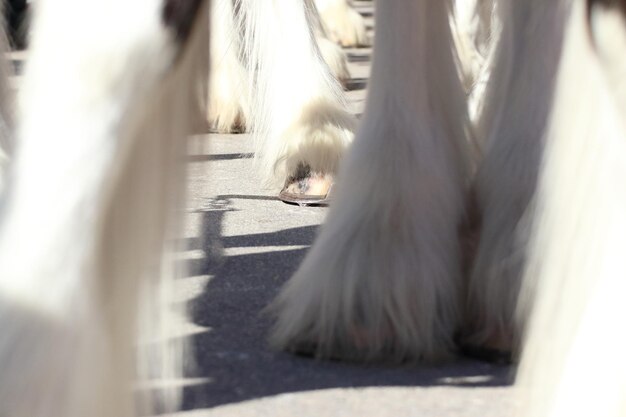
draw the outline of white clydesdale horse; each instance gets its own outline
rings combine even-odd
[[[272,307],[278,319],[271,338],[274,346],[322,357],[369,360],[384,359],[438,361],[459,349],[493,358],[505,353],[518,357],[524,340],[519,385],[524,398],[522,414],[537,416],[590,414],[606,416],[626,416],[626,338],[611,322],[626,315],[626,304],[622,300],[626,262],[623,252],[626,235],[626,166],[625,93],[622,86],[626,47],[623,1],[556,0],[497,1],[494,30],[500,41],[487,58],[492,72],[476,127],[469,128],[466,102],[455,66],[454,39],[447,21],[452,6],[446,1],[378,1],[374,60],[367,106],[353,146],[342,165],[334,203],[314,247]],[[472,146],[481,146],[478,158]],[[485,6],[477,1],[477,14]]]
[[[608,323],[625,313],[621,295],[626,233],[626,135],[623,123],[625,105],[621,82],[626,34],[622,17],[624,3],[581,0],[502,0],[496,5],[502,26],[498,48],[490,59],[492,74],[479,124],[471,129],[449,21],[451,3],[439,0],[379,0],[372,79],[366,112],[355,143],[342,166],[336,199],[316,245],[273,307],[279,318],[272,337],[274,345],[327,357],[434,361],[454,353],[456,332],[463,345],[500,351],[515,350],[530,321],[520,380],[528,415],[624,415],[625,337]],[[134,397],[131,382],[151,378],[174,378],[180,373],[180,352],[162,341],[170,325],[166,307],[171,270],[169,238],[175,235],[182,174],[178,164],[184,141],[202,115],[196,102],[205,78],[208,4],[200,0],[39,0],[31,51],[21,93],[15,133],[17,146],[7,175],[0,229],[0,416],[120,417],[151,411],[152,398]],[[353,122],[327,86],[337,86],[315,45],[308,2],[241,0],[246,49],[258,84],[251,113],[265,170],[284,179],[305,162],[312,171],[328,172],[337,168],[340,153],[317,151],[347,146]],[[292,75],[285,49],[311,82],[295,87],[282,85]],[[463,258],[477,242],[476,256],[465,284]],[[4,111],[3,143],[10,143],[10,112]],[[478,217],[481,235],[459,237]],[[472,131],[481,137],[482,159],[473,150]],[[319,127],[319,136],[306,136],[307,126]],[[166,404],[175,405],[176,394],[166,393]],[[306,112],[293,110],[306,101]]]

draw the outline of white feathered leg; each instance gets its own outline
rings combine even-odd
[[[624,66],[626,40],[623,16],[616,10],[592,9],[592,27],[588,27],[587,1],[575,0],[566,35],[566,42],[551,125],[552,140],[547,149],[539,190],[538,219],[535,225],[527,279],[531,282],[523,307],[527,310],[534,302],[535,308],[517,380],[522,406],[520,415],[526,417],[557,417],[591,415],[605,417],[622,417],[626,415],[626,335],[621,326],[625,317],[626,269],[626,134],[624,119],[622,76],[614,78],[614,70]],[[624,2],[597,2],[620,7]],[[592,34],[596,35],[597,49],[590,43]],[[603,72],[601,61],[607,66]]]
[[[323,60],[315,41],[314,7],[309,0],[274,0],[270,2],[261,2],[254,0],[242,0],[245,24],[245,44],[251,68],[257,69],[252,83],[253,93],[252,129],[255,133],[257,156],[263,174],[270,182],[282,186],[288,178],[298,177],[303,170],[314,175],[334,175],[345,151],[352,139],[357,120],[348,112],[343,91]],[[304,196],[308,190],[299,190]]]
[[[533,210],[532,205],[546,132],[546,128],[554,92],[554,80],[558,65],[562,40],[563,24],[560,2],[536,0],[523,1],[509,0],[498,3],[503,26],[486,99],[486,108],[478,131],[486,133],[486,137],[477,141],[484,143],[484,159],[477,174],[475,191],[481,227],[477,251],[468,288],[468,304],[465,319],[466,325],[464,343],[474,348],[481,347],[509,353],[519,341],[520,330],[515,323],[515,310],[525,263],[530,225]]]
[[[201,2],[98,0],[38,1],[29,60],[22,85],[18,148],[8,186],[0,227],[0,415],[16,417],[121,417],[150,412],[146,403],[136,404],[133,384],[138,376],[167,377],[181,366],[169,355],[164,335],[168,322],[160,296],[166,296],[170,268],[162,267],[161,255],[176,223],[171,217],[181,189],[179,163],[192,116],[201,117],[196,107],[197,80],[206,76],[206,67],[198,69],[195,62],[206,54],[206,19],[195,18],[197,31],[188,35],[195,10],[203,18],[209,11],[197,10]],[[152,343],[149,355],[134,359],[138,332]]]
[[[272,309],[279,316],[270,340],[274,346],[286,349],[307,350],[320,357],[340,357],[348,359],[436,360],[446,357],[453,349],[453,334],[458,324],[461,280],[458,230],[463,218],[465,193],[469,172],[468,154],[465,131],[467,124],[463,91],[454,61],[447,2],[424,0],[381,0],[377,9],[377,32],[371,82],[366,110],[358,135],[341,171],[337,196],[318,239],[300,268],[275,301]]]
[[[252,68],[248,69],[243,61],[245,52],[242,46],[243,27],[242,20],[234,14],[233,0],[215,0],[212,5],[211,38],[211,70],[208,105],[208,120],[210,128],[218,132],[224,133],[245,131],[250,123],[251,100],[249,86]],[[310,24],[315,28],[315,38],[323,58],[330,68],[332,75],[343,84],[350,79],[347,57],[341,48],[329,39],[323,27],[318,13],[312,9]]]
[[[211,41],[210,50],[211,64],[208,106],[208,121],[211,129],[224,133],[245,131],[250,115],[250,102],[248,86],[249,80],[248,70],[243,64],[240,56],[242,52],[240,42],[242,29],[235,18],[233,7],[233,0],[213,0],[211,8]]]
[[[329,34],[332,40],[345,47],[351,47],[366,46],[370,45],[371,41],[367,31],[364,19],[354,8],[350,0],[314,0],[322,17],[325,27]]]

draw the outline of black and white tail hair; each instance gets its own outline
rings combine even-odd
[[[543,164],[537,202],[537,220],[532,233],[527,282],[521,307],[525,311],[535,305],[517,382],[521,394],[522,416],[549,417],[588,415],[607,417],[624,417],[626,413],[626,336],[621,327],[626,311],[624,296],[626,289],[626,160],[625,95],[622,77],[626,68],[626,31],[624,2],[562,0],[557,2],[566,20],[563,51],[549,130],[550,137]]]
[[[308,351],[316,356],[367,360],[380,358],[437,360],[450,354],[453,349],[453,334],[460,320],[461,275],[458,230],[464,216],[464,207],[470,172],[470,154],[467,141],[468,122],[463,89],[457,69],[449,18],[450,1],[412,0],[380,0],[377,5],[373,66],[366,110],[354,144],[342,165],[336,197],[317,241],[295,275],[283,290],[272,308],[279,317],[270,340],[277,347]]]
[[[244,35],[244,51],[252,74],[250,92],[252,103],[250,125],[255,137],[255,148],[261,172],[268,183],[282,186],[284,181],[295,174],[300,166],[305,165],[315,172],[335,174],[347,147],[351,144],[357,120],[349,113],[341,85],[325,63],[315,40],[317,12],[311,0],[274,0],[267,2],[252,0],[238,0]]]
[[[206,78],[208,11],[202,1],[144,0],[51,0],[37,1],[30,55],[21,88],[16,150],[2,207],[0,235],[0,416],[118,417],[150,412],[150,400],[136,402],[133,384],[138,380],[175,378],[182,367],[176,348],[166,340],[171,319],[168,313],[168,287],[174,272],[168,257],[179,220],[175,214],[183,193],[181,161],[190,127],[202,115],[197,105],[199,79]],[[176,402],[175,392],[166,392],[164,405]],[[139,336],[139,360],[135,360]]]

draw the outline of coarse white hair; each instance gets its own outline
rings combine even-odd
[[[155,411],[151,406],[157,398],[132,392],[135,381],[173,379],[181,372],[180,347],[167,338],[173,318],[170,314],[169,287],[174,274],[171,238],[177,235],[183,190],[181,164],[187,134],[201,116],[198,101],[207,69],[207,1],[179,3],[161,0],[49,0],[37,2],[29,57],[21,87],[16,135],[18,142],[7,181],[0,226],[0,416],[120,417]],[[165,390],[158,403],[165,407],[176,404],[176,391]]]
[[[212,4],[211,23],[211,65],[208,107],[208,122],[212,129],[220,133],[247,131],[251,126],[252,99],[257,93],[256,84],[251,84],[255,73],[258,69],[255,62],[249,62],[245,49],[254,57],[273,49],[272,45],[261,46],[261,42],[271,41],[271,38],[258,39],[245,30],[247,19],[270,18],[269,24],[279,24],[290,21],[290,16],[279,20],[274,12],[260,15],[245,11],[244,8],[253,4],[234,0],[214,0]],[[331,75],[344,85],[350,78],[347,57],[339,45],[330,40],[314,3],[307,3],[308,9],[306,15],[306,25],[313,30],[315,37],[299,36],[287,45],[291,48],[300,49],[309,54],[306,64],[317,67],[317,73],[326,71],[323,67],[324,61],[330,70]],[[275,65],[263,65],[266,71],[283,67],[292,56],[291,49],[287,49],[276,55],[275,59],[282,60]],[[345,106],[339,99],[344,95],[331,83],[315,83],[321,90],[330,90],[339,107]],[[290,115],[280,111],[266,111],[256,108],[261,114],[279,118]],[[264,105],[281,107],[285,97],[276,95],[277,102],[265,101]],[[304,13],[304,1],[298,0],[291,12]],[[312,95],[308,101],[305,99],[293,104],[306,108],[316,97]],[[289,37],[295,35],[289,32],[291,28],[283,23],[280,30],[283,35]],[[323,61],[316,55],[317,49],[306,44],[310,42],[316,42]],[[284,79],[285,83],[289,86],[296,80]],[[296,75],[301,68],[294,68],[290,70]],[[294,62],[288,64],[295,67],[302,64]],[[259,27],[265,27],[264,19]],[[256,25],[251,21],[248,26]]]
[[[207,118],[210,128],[220,133],[227,133],[247,130],[247,125],[250,118],[249,72],[244,64],[242,55],[241,34],[242,29],[235,15],[233,0],[212,0],[211,9],[210,65],[208,107]]]
[[[348,110],[346,99],[341,86],[324,60],[315,39],[317,12],[311,0],[274,0],[267,2],[251,0],[238,0],[244,36],[243,49],[251,72],[250,83],[251,108],[250,129],[254,132],[256,156],[261,174],[268,184],[282,186],[285,180],[295,174],[301,165],[305,165],[315,172],[335,174],[338,170],[340,161],[352,141],[356,125],[356,119]]]
[[[621,320],[625,317],[626,267],[626,140],[623,74],[626,67],[626,27],[624,23],[624,3],[580,0],[560,0],[560,8],[567,21],[564,30],[564,47],[558,71],[558,82],[549,125],[550,139],[546,148],[537,199],[537,212],[532,234],[529,259],[520,307],[520,315],[532,314],[518,375],[517,385],[520,392],[521,417],[553,417],[583,415],[622,417],[626,415],[626,337],[621,328]]]
[[[485,92],[484,106],[476,131],[480,138],[483,157],[476,174],[473,189],[480,228],[468,283],[463,342],[471,346],[491,345],[502,350],[518,350],[521,334],[522,321],[516,319],[516,307],[522,280],[534,208],[533,204],[538,173],[546,137],[547,126],[554,93],[554,87],[560,52],[563,15],[559,2],[502,0],[498,4],[499,19],[503,24],[491,64],[491,76]]]
[[[588,215],[584,200],[605,191],[596,201],[619,212],[622,197],[595,183],[611,174],[622,179],[619,168],[593,155],[611,155],[611,162],[621,162],[622,141],[608,139],[595,149],[575,144],[573,137],[590,138],[589,127],[612,118],[612,138],[622,137],[617,109],[625,108],[623,96],[600,101],[610,87],[621,94],[620,36],[613,40],[605,28],[593,33],[612,49],[591,52],[583,18],[569,16],[570,1],[501,1],[495,6],[498,44],[489,54],[490,79],[477,128],[482,155],[474,159],[465,98],[457,70],[454,38],[447,23],[452,7],[450,3],[418,1],[408,4],[393,0],[380,0],[377,9],[377,33],[371,82],[366,111],[354,145],[345,162],[336,189],[338,195],[318,238],[302,265],[283,289],[270,310],[278,317],[270,339],[274,346],[320,356],[360,360],[389,359],[437,360],[455,350],[454,335],[461,328],[461,345],[518,353],[531,311],[536,287],[540,298],[555,296],[556,292],[542,289],[556,279],[542,268],[570,268],[578,262],[589,262],[592,255],[571,260],[556,251],[588,241],[579,222]],[[598,56],[604,61],[609,84],[577,78],[591,94],[588,100],[576,100],[575,76],[600,66]],[[473,210],[474,198],[480,234],[465,247],[462,227]],[[596,215],[606,230],[621,227],[620,219]],[[574,187],[571,178],[581,178],[574,183],[594,184],[594,193],[568,194],[583,187]],[[474,257],[468,282],[463,282],[463,256]],[[604,19],[597,28],[620,26],[612,20]],[[531,330],[530,351],[548,337],[533,339]],[[575,9],[584,16],[585,2],[579,0]],[[573,231],[556,230],[559,224],[567,224]],[[572,238],[575,232],[583,237],[577,241],[558,240]],[[583,162],[600,165],[589,172]],[[565,121],[569,113],[576,114],[576,121]],[[596,256],[614,253],[611,246]],[[573,39],[587,44],[572,47]],[[592,132],[594,138],[602,137],[603,131]],[[541,366],[529,365],[540,375]],[[554,240],[554,253],[546,252]],[[549,320],[539,309],[537,317]],[[585,117],[574,111],[585,108]],[[587,62],[576,67],[574,59]],[[520,292],[525,294],[518,308]]]
[[[467,117],[464,92],[457,68],[449,19],[451,2],[420,0],[380,0],[377,5],[372,74],[365,112],[354,143],[342,166],[334,200],[320,234],[305,260],[271,307],[277,318],[270,342],[277,347],[307,352],[320,357],[338,357],[348,359],[436,360],[449,356],[454,349],[453,335],[460,321],[462,289],[458,230],[464,219],[464,207],[471,169],[471,155],[468,139],[469,121]]]

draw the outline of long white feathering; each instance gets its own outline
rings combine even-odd
[[[616,68],[623,68],[626,34],[623,17],[618,9],[589,9],[586,0],[571,0],[571,13],[563,9],[567,21],[564,52],[558,75],[558,84],[550,126],[550,140],[546,149],[538,195],[537,214],[520,310],[524,316],[530,309],[534,309],[518,375],[521,410],[519,414],[524,417],[557,417],[590,415],[606,417],[622,417],[626,415],[626,335],[621,329],[622,318],[626,316],[624,297],[626,290],[626,259],[623,254],[626,243],[626,133],[624,119],[622,77],[614,78]]]
[[[278,318],[271,339],[272,345],[281,348],[306,350],[319,357],[339,357],[356,360],[439,360],[453,351],[453,334],[460,320],[461,261],[457,234],[464,215],[465,193],[470,171],[470,154],[466,135],[468,127],[464,93],[456,66],[453,41],[448,22],[451,3],[443,1],[414,0],[380,0],[377,6],[377,25],[371,81],[366,109],[356,140],[342,165],[334,201],[320,235],[299,269],[283,289],[272,307]]]
[[[315,41],[314,15],[315,11],[311,1],[275,0],[264,2],[253,0],[239,0],[244,30],[244,50],[254,76],[251,80],[252,111],[251,128],[254,133],[256,154],[263,177],[271,184],[281,186],[287,177],[295,173],[300,165],[308,165],[313,172],[336,173],[342,156],[352,140],[356,124],[355,118],[349,113],[342,88],[323,59]]]
[[[517,350],[520,334],[515,312],[521,284],[533,212],[533,201],[541,158],[546,138],[549,113],[552,106],[556,74],[561,49],[563,25],[563,1],[530,0],[526,1],[504,0],[499,2],[498,9],[503,26],[493,60],[492,73],[486,93],[484,110],[476,132],[485,137],[478,137],[477,142],[482,144],[484,157],[476,176],[474,189],[481,226],[477,250],[468,285],[468,297],[465,317],[467,329],[464,342],[473,346],[484,346],[505,351],[512,349]]]
[[[151,399],[137,403],[132,388],[137,378],[168,378],[180,372],[181,362],[165,338],[169,321],[167,295],[172,269],[161,262],[179,222],[176,211],[182,192],[180,163],[190,125],[201,115],[197,105],[199,77],[206,78],[207,11],[202,9],[183,52],[175,32],[164,27],[164,2],[157,0],[62,0],[37,2],[31,49],[21,92],[17,150],[6,194],[0,228],[0,415],[19,417],[55,416],[72,417],[121,417],[150,412]],[[167,392],[162,405],[175,405],[176,394]],[[138,336],[144,339],[136,353]]]

